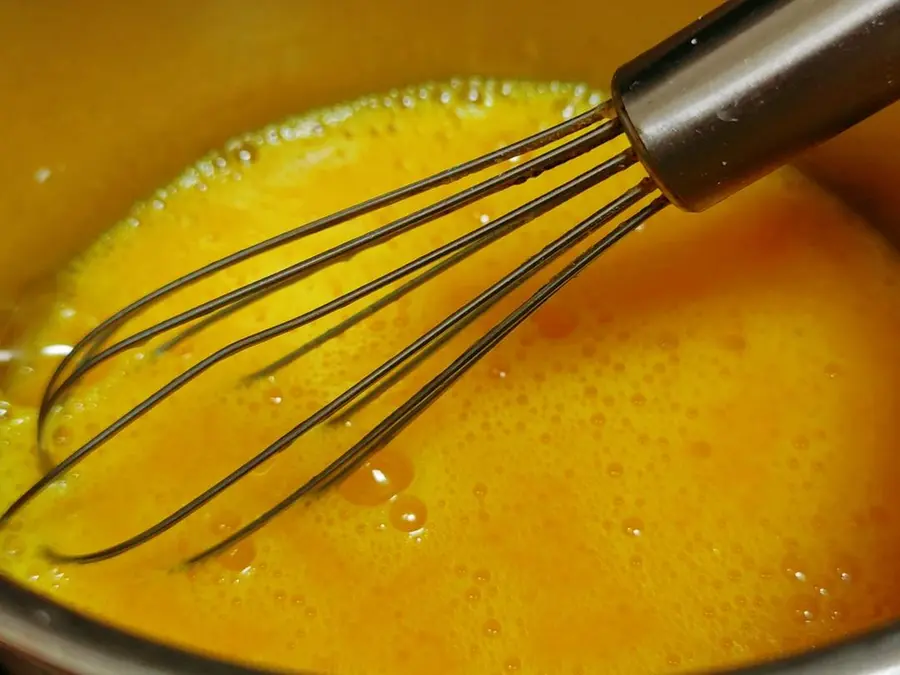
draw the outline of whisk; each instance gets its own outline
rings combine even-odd
[[[615,220],[617,224],[583,251],[340,456],[280,502],[210,548],[201,551],[186,561],[193,564],[227,549],[305,497],[334,486],[401,431],[522,322],[603,253],[670,204],[693,213],[709,208],[812,146],[835,135],[900,98],[900,0],[733,0],[619,69],[613,79],[610,100],[582,114],[494,152],[260,242],[170,282],[115,313],[88,333],[59,364],[47,386],[38,412],[38,447],[48,471],[0,516],[1,527],[47,487],[166,398],[226,358],[329,315],[400,281],[401,285],[326,332],[247,378],[265,377],[340,334],[486,246],[638,162],[648,176],[588,218],[571,228],[237,469],[151,527],[114,546],[85,554],[48,553],[60,563],[91,563],[118,556],[169,530],[317,426],[347,415],[387,390],[447,341],[517,287]],[[237,340],[197,363],[108,426],[54,467],[42,447],[48,421],[68,393],[93,369],[117,355],[175,331],[161,349],[166,350],[231,313],[331,265],[592,151],[624,134],[628,148],[530,202],[312,310],[283,323]],[[559,144],[532,159],[430,205],[112,343],[115,334],[146,309],[198,281],[267,251],[475,174],[511,158]]]

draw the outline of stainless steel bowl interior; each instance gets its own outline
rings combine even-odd
[[[188,4],[174,0],[83,0],[78,3],[41,3],[13,0],[0,3],[0,91],[7,93],[0,108],[0,187],[0,308],[29,283],[46,275],[186,164],[234,134],[314,106],[396,86],[458,75],[574,79],[605,87],[615,67],[714,6],[717,0],[630,0],[572,0],[565,6],[540,0],[461,0],[423,4],[413,0],[257,0],[196,0]],[[232,675],[257,672],[155,644],[65,610],[0,578],[0,644],[15,654],[17,673]],[[853,206],[897,244],[900,239],[900,106],[896,106],[802,159],[798,165]],[[754,675],[900,674],[900,627],[890,627],[820,653],[744,671]]]

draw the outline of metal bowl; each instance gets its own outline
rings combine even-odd
[[[0,129],[4,160],[0,165],[0,303],[14,298],[23,285],[57,267],[155,187],[167,182],[180,168],[234,134],[311,107],[401,85],[461,75],[583,80],[604,87],[615,67],[714,6],[717,0],[570,0],[566,6],[539,0],[463,0],[423,3],[418,0],[204,0],[133,0],[127,3],[104,0],[58,3],[11,0],[0,4],[0,91],[4,92]],[[153,643],[69,611],[0,577],[0,661],[13,675],[57,674],[82,675],[235,675],[261,672]],[[896,106],[800,160],[799,166],[859,211],[896,243],[900,241],[900,108]],[[882,629],[820,652],[740,671],[749,675],[895,675],[900,673],[900,625]]]

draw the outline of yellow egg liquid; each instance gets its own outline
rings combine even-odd
[[[285,355],[370,302],[372,298],[218,364],[116,436],[41,495],[0,534],[0,570],[61,602],[145,635],[218,656],[281,669],[357,674],[640,674],[726,667],[821,646],[900,615],[900,521],[897,407],[900,388],[900,262],[886,244],[845,208],[791,170],[784,170],[701,216],[668,209],[609,251],[507,338],[411,425],[340,487],[301,502],[223,555],[186,570],[178,564],[261,514],[344,451],[561,267],[556,263],[489,312],[398,385],[341,424],[319,426],[193,516],[142,548],[94,565],[54,565],[40,555],[43,545],[72,554],[109,546],[151,525],[247,460],[554,239],[641,179],[637,166],[527,225],[272,376],[246,384],[245,376]],[[39,475],[34,408],[61,352],[114,311],[166,282],[243,247],[546,128],[599,102],[599,95],[572,85],[463,81],[403,91],[309,114],[245,137],[206,158],[135,210],[57,277],[47,311],[22,310],[20,356],[0,390],[0,506],[6,506]],[[171,333],[94,369],[49,420],[46,449],[59,461],[175,376],[228,343],[294,317],[511,210],[614,154],[618,143],[337,264],[233,314],[160,355],[155,350]],[[205,280],[155,306],[116,334],[118,339],[410,212],[458,188],[448,187],[265,254]]]

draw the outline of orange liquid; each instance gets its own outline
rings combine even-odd
[[[354,673],[655,673],[728,666],[817,647],[900,615],[900,585],[894,570],[900,547],[900,508],[891,492],[898,471],[896,397],[900,389],[898,259],[863,223],[792,171],[783,171],[701,217],[668,210],[618,245],[539,310],[371,461],[338,488],[289,509],[265,528],[213,560],[172,574],[177,564],[256,517],[330,462],[558,269],[559,263],[504,301],[398,386],[339,426],[318,427],[191,518],[134,552],[91,566],[55,566],[40,557],[41,545],[80,553],[111,545],[147,527],[235,468],[570,227],[640,179],[636,168],[528,225],[269,378],[243,386],[241,378],[288,353],[366,303],[240,354],[208,371],[110,441],[34,502],[0,536],[0,570],[61,602],[147,635],[228,658],[284,668]],[[70,345],[99,321],[152,288],[239,248],[534,132],[588,107],[592,95],[575,86],[486,83],[418,89],[309,115],[247,136],[199,163],[131,214],[58,277],[52,308],[41,316],[25,314],[21,361],[9,373],[0,397],[0,504],[8,504],[39,475],[34,447],[36,401],[58,358],[50,345]],[[304,312],[496,217],[612,155],[608,147],[287,287],[155,357],[160,340],[118,357],[91,373],[49,422],[48,449],[60,460],[165,383],[223,345]],[[405,203],[267,254],[173,296],[118,333],[126,335],[413,210]]]

